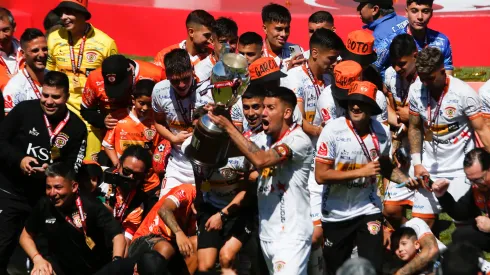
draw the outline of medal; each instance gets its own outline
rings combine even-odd
[[[87,245],[91,250],[95,247],[95,243],[89,236],[85,236],[85,241]]]
[[[59,148],[55,146],[54,145],[51,149],[51,160],[53,160],[53,161],[61,157],[61,155],[60,148]]]
[[[204,181],[201,185],[201,191],[204,192],[209,192],[211,188],[211,184],[210,184],[209,180]]]

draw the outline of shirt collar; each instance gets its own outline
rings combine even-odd
[[[396,16],[396,12],[393,12],[380,18],[370,23],[363,26],[363,29],[368,29],[372,31],[379,25],[385,21],[393,18]]]

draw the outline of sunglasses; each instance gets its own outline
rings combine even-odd
[[[136,180],[143,180],[147,177],[146,176],[144,172],[135,172],[129,168],[125,167],[123,167],[122,170],[122,175],[126,177],[134,176],[132,177]]]
[[[188,75],[188,76],[179,77],[171,78],[169,79],[170,83],[174,86],[178,86],[181,82],[186,83],[190,82],[192,75]]]

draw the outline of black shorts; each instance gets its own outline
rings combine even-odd
[[[207,203],[202,203],[197,216],[198,226],[198,230],[197,234],[198,238],[198,249],[209,248],[213,248],[220,249],[226,241],[233,237],[239,240],[242,244],[246,243],[252,234],[253,227],[253,215],[244,210],[236,213],[233,217],[229,217],[227,221],[224,224],[221,230],[217,231],[217,230],[208,231],[204,228],[206,223],[209,218],[217,213],[221,210]]]

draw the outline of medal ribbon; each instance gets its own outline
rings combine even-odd
[[[261,131],[262,129],[262,124],[259,124],[259,125],[252,129],[247,130],[243,135],[247,140],[250,140],[250,136],[251,137],[253,133],[257,133]]]
[[[187,114],[183,105],[182,100],[178,95],[179,94],[175,93],[175,97],[177,102],[177,106],[187,128],[188,127],[192,126],[192,120],[191,122],[192,114],[192,108],[189,108],[189,117]],[[193,82],[191,89],[190,87],[190,91],[188,92],[188,96],[192,96],[195,95],[196,85],[195,86]]]
[[[427,91],[428,107],[427,111],[428,129],[430,131],[432,131],[431,128],[434,124],[436,119],[439,117],[439,113],[441,105],[442,105],[442,101],[447,92],[449,87],[450,81],[449,77],[446,78],[446,83],[444,89],[444,90],[438,101],[438,103],[435,109],[435,113],[433,118],[431,118],[431,99],[428,89]]]
[[[80,218],[84,235],[87,236],[87,229],[86,222],[84,214],[85,214],[83,208],[82,202],[80,196],[78,196],[76,200],[76,204]],[[69,223],[75,228],[80,231],[80,230],[76,225],[70,216],[65,216],[65,220]]]
[[[278,144],[279,142],[293,131],[300,126],[295,123],[278,139],[274,144],[273,144],[269,147],[271,148]]]
[[[87,27],[82,38],[82,39],[79,50],[77,61],[77,63],[75,63],[75,56],[73,44],[73,40],[72,36],[70,32],[68,32],[68,39],[69,43],[70,57],[72,69],[73,73],[76,74],[80,69],[82,64],[84,48],[86,40],[86,36],[88,33],[90,29],[90,25],[87,25]]]
[[[347,118],[346,120],[349,126],[354,134],[364,153],[367,159],[372,161],[376,161],[378,159],[373,159],[369,153],[369,150],[368,150],[366,145],[362,138],[360,137],[356,130],[353,126],[351,121]],[[371,125],[370,126],[370,134],[372,138],[372,141],[374,145],[376,151],[379,159],[380,153],[380,146],[379,141]]]
[[[52,127],[46,115],[47,114],[43,114],[45,123],[50,137],[50,145],[53,145],[53,140],[61,131],[66,125],[70,117],[70,113],[67,109],[67,114],[65,118],[60,122],[59,123],[53,133]]]
[[[275,56],[269,53],[268,47],[266,41],[267,40],[264,40],[263,45],[263,56],[266,57],[270,57],[274,59],[275,59]],[[283,68],[282,67],[283,60],[284,56],[284,51],[282,48],[281,53],[280,60],[279,69]],[[271,51],[272,53],[272,50]]]
[[[36,85],[27,71],[27,69],[25,69],[21,71],[23,72],[23,73],[34,92],[38,99],[42,98],[41,97],[41,93]]]
[[[314,88],[316,92],[317,98],[319,98],[321,91],[316,79],[315,78],[308,64],[308,62],[305,62],[303,66],[304,71],[307,72],[308,75],[310,79],[313,84]]]
[[[16,55],[16,62],[13,74],[12,72],[8,66],[5,60],[1,55],[0,58],[0,63],[3,63],[5,66],[9,75],[12,76],[16,74],[19,70],[20,68],[20,64],[23,58],[23,57],[19,49],[18,48]],[[18,44],[20,44],[20,42],[14,38],[14,41]]]
[[[124,213],[127,209],[128,208],[130,203],[134,197],[136,193],[136,190],[132,190],[126,198],[118,208],[117,205],[117,201],[115,206],[113,212],[113,214],[117,221],[118,219],[120,222]]]

